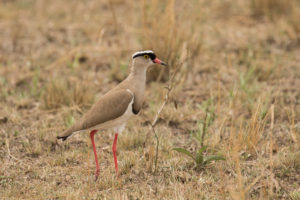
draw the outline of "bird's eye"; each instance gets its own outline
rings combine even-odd
[[[147,59],[149,58],[149,55],[144,55],[144,58]]]

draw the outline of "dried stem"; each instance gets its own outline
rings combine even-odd
[[[114,8],[114,6],[112,0],[109,0],[109,6],[111,11],[114,24],[115,28],[116,32],[118,28],[118,26],[116,14]]]
[[[269,149],[269,164],[270,168],[269,185],[270,183],[269,190],[269,195],[271,194],[272,197],[273,193],[273,182],[274,178],[273,169],[273,136],[274,120],[274,104],[272,104],[270,108],[271,120],[271,125],[269,133],[269,138],[270,142]]]
[[[1,132],[5,134],[6,136],[6,137],[5,141],[7,149],[7,155],[10,159],[11,158],[19,163],[22,163],[18,165],[20,168],[24,169],[23,165],[24,166],[25,165],[22,161],[18,159],[14,156],[11,154],[10,149],[10,145],[8,137],[9,139],[9,137],[7,133],[2,129]]]
[[[167,89],[164,100],[162,104],[156,114],[150,126],[150,130],[147,134],[144,146],[144,148],[146,144],[150,134],[152,131],[156,139],[156,145],[155,162],[154,173],[156,172],[157,166],[158,155],[159,139],[156,133],[155,128],[156,125],[159,117],[161,113],[165,107],[169,100],[170,93],[173,88],[174,84],[174,79],[179,70],[179,67],[189,58],[187,57],[186,57],[182,59],[182,62],[178,63],[166,86],[163,88]]]
[[[202,133],[202,134],[201,138],[202,136],[201,141],[201,148],[202,148],[204,144],[204,140],[206,132],[207,122],[206,123],[207,119],[208,111],[206,108],[205,120],[204,118]]]

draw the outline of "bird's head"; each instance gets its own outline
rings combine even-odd
[[[154,52],[150,50],[145,50],[147,51],[139,51],[135,53],[132,56],[134,66],[135,65],[139,67],[145,67],[147,68],[155,64],[160,64],[166,66],[167,66],[167,64],[156,57],[155,53]]]

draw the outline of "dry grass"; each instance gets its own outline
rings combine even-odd
[[[251,0],[251,8],[252,14],[254,17],[259,18],[265,17],[274,21],[280,21],[281,18],[284,18],[283,23],[282,21],[283,24],[288,23],[288,25],[284,31],[288,32],[289,36],[293,39],[297,39],[299,43],[300,25],[300,20],[299,22],[300,13],[300,2],[296,0],[289,0],[285,1],[275,0]]]
[[[169,0],[141,1],[133,5],[130,1],[111,0],[107,1],[48,1],[1,1],[0,12],[0,185],[0,199],[294,199],[299,199],[300,161],[300,86],[299,5],[295,0],[284,1],[254,0],[250,2],[240,0],[232,1],[213,1],[203,0],[188,2]],[[100,158],[100,176],[98,182],[94,182],[94,158],[88,134],[75,135],[63,143],[56,140],[56,135],[81,116],[93,102],[125,77],[129,70],[130,56],[134,51],[147,48],[155,50],[160,58],[170,64],[170,71],[180,64],[180,69],[175,79],[175,86],[170,94],[170,101],[159,116],[155,130],[159,139],[157,167],[155,172],[156,139],[149,140],[144,149],[144,143],[149,127],[163,100],[166,91],[162,82],[152,81],[147,84],[146,100],[141,113],[129,122],[126,129],[118,141],[118,155],[121,175],[118,180],[115,176],[113,158],[111,150],[113,135],[110,130],[97,133],[95,140]],[[172,150],[177,147],[184,148],[195,154],[200,145],[191,136],[200,132],[208,110],[211,118],[204,139],[207,150],[204,155],[222,154],[226,157],[225,161],[213,162],[200,169],[195,169],[192,160]],[[151,70],[148,80],[168,80],[168,72],[160,72],[161,67]],[[187,56],[186,62],[180,62]]]
[[[273,18],[290,14],[293,10],[293,8],[297,2],[296,0],[289,0],[282,2],[284,1],[276,0],[252,0],[251,3],[251,8],[254,15],[259,17],[263,16],[267,16],[268,17]]]
[[[86,84],[85,85],[81,83],[77,82],[76,82],[72,84],[71,82],[67,83],[64,81],[59,81],[54,80],[50,82],[50,83],[46,85],[44,93],[42,95],[42,107],[46,109],[55,109],[60,107],[61,106],[68,106],[77,105],[81,106],[86,105],[90,105],[93,101],[94,96],[93,95],[91,88]]]
[[[199,18],[200,16],[199,10],[200,6],[198,2],[192,6],[188,3],[182,2],[175,2],[175,0],[168,0],[160,1],[154,0],[148,1],[142,0],[142,18],[141,25],[142,23],[141,38],[140,38],[143,49],[153,49],[158,55],[162,55],[162,60],[167,60],[171,70],[179,63],[183,54],[187,52],[191,62],[195,55],[198,54],[201,46],[201,27],[197,24],[186,21],[192,16],[193,20]],[[160,68],[151,70],[148,74],[148,80],[156,80],[158,81],[162,79],[166,81],[168,78],[168,74],[166,70],[158,69]],[[183,15],[177,11],[179,7],[187,7],[192,14],[187,16]],[[185,20],[185,23],[181,22]],[[189,38],[189,40],[185,39]]]

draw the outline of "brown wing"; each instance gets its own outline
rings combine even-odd
[[[82,118],[76,123],[71,127],[62,133],[62,136],[58,136],[59,139],[63,139],[64,140],[70,135],[74,132],[87,129],[108,121],[115,119],[121,116],[125,112],[128,107],[128,106],[133,99],[134,98],[132,94],[128,91],[123,89],[122,90],[118,90],[112,91],[106,94],[100,98]]]
[[[87,129],[107,121],[115,119],[123,115],[133,98],[133,95],[129,92],[125,90],[118,90],[111,93],[109,93],[101,98],[99,100],[83,117],[81,122],[82,126],[82,129]]]

